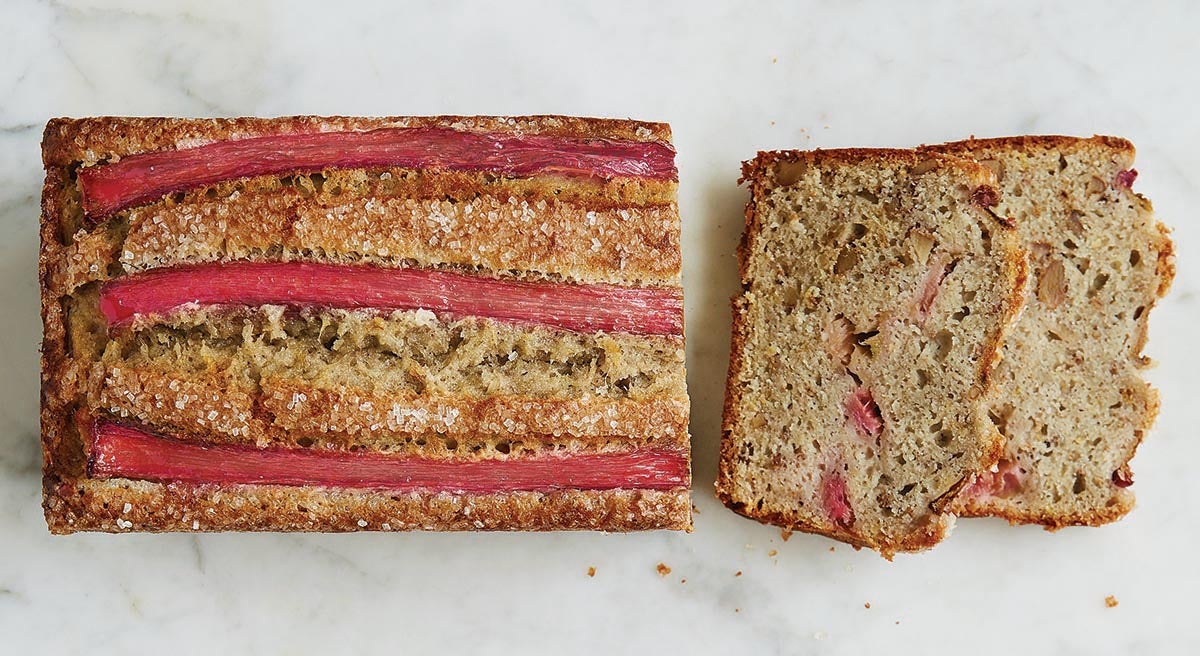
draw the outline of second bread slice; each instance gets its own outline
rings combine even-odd
[[[832,150],[763,153],[744,165],[743,177],[753,192],[746,211],[746,230],[739,252],[743,293],[734,300],[734,326],[717,494],[733,510],[756,519],[891,553],[924,549],[944,538],[954,519],[944,510],[974,474],[993,465],[1002,451],[1001,437],[986,417],[989,378],[1001,341],[1020,308],[1027,266],[1015,229],[989,211],[997,201],[994,176],[983,166],[954,157],[903,150]]]

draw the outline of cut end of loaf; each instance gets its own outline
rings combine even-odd
[[[980,475],[956,509],[971,516],[995,515],[1017,523],[1036,523],[1051,528],[1073,525],[1100,525],[1123,517],[1135,505],[1129,460],[1152,425],[1159,399],[1140,374],[1148,361],[1142,356],[1150,310],[1167,290],[1174,273],[1173,248],[1164,226],[1155,220],[1149,201],[1131,190],[1138,175],[1133,167],[1134,147],[1126,140],[1113,137],[1030,136],[966,141],[929,149],[975,159],[996,173],[1002,197],[994,211],[1015,219],[1030,256],[1031,278],[1026,307],[1005,346],[1002,360],[994,374],[999,390],[988,417],[1006,437],[1007,447],[997,469]]]
[[[976,472],[991,467],[1000,454],[1000,437],[984,416],[999,343],[1019,308],[1026,266],[1013,229],[989,210],[996,203],[995,178],[983,167],[961,159],[892,149],[764,153],[743,166],[743,179],[751,188],[746,230],[739,252],[744,293],[734,300],[734,333],[717,493],[728,506],[749,517],[879,550],[885,555],[928,548],[945,537],[954,522],[946,507]]]

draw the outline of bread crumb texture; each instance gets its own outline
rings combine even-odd
[[[726,504],[746,516],[892,553],[925,549],[945,537],[954,518],[943,510],[975,473],[991,466],[999,455],[1000,436],[985,416],[998,345],[1018,312],[1026,265],[1015,230],[990,212],[996,177],[984,167],[964,159],[912,151],[857,151],[767,152],[745,165],[744,180],[752,187],[740,257],[743,293],[734,299],[735,324],[717,491]]]
[[[1030,255],[1031,280],[1023,313],[1006,343],[994,375],[999,391],[987,414],[1007,439],[1000,464],[971,487],[956,509],[966,515],[996,515],[1015,522],[1041,523],[1051,528],[1076,524],[1095,525],[1117,520],[1134,506],[1130,460],[1153,423],[1158,407],[1158,393],[1141,377],[1150,360],[1142,356],[1150,311],[1169,287],[1174,271],[1174,252],[1165,227],[1155,219],[1150,201],[1132,190],[1135,177],[1133,144],[1118,138],[1028,137],[962,142],[937,149],[974,158],[996,173],[1001,193],[995,212],[1014,219]]]

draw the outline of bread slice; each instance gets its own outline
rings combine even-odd
[[[989,414],[1008,440],[999,468],[970,487],[958,507],[964,515],[994,515],[1016,522],[1040,523],[1049,527],[1104,524],[1124,516],[1134,504],[1130,458],[1152,424],[1158,408],[1158,395],[1139,375],[1151,362],[1142,356],[1150,310],[1169,287],[1174,271],[1173,249],[1164,226],[1155,220],[1149,200],[1132,191],[1134,148],[1127,140],[1110,137],[1029,136],[959,142],[928,149],[977,159],[996,173],[1002,193],[996,213],[1014,218],[1030,253],[1033,276],[1024,312],[1004,348],[1002,361],[994,374],[1000,392]]]
[[[515,117],[204,119],[132,118],[54,119],[45,128],[41,271],[43,319],[42,428],[45,515],[51,531],[378,530],[690,529],[690,484],[676,175],[669,127],[664,124],[545,116]]]
[[[992,466],[1001,453],[1001,437],[985,415],[992,388],[990,373],[1001,341],[1021,306],[1026,265],[1015,228],[989,211],[996,201],[995,177],[984,167],[964,159],[907,150],[768,151],[743,165],[743,180],[751,185],[745,231],[739,254],[743,291],[733,302],[734,323],[717,494],[730,508],[749,517],[879,550],[885,555],[927,548],[942,539],[953,525],[947,506],[976,473]]]

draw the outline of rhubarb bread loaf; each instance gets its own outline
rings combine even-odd
[[[1148,200],[1132,191],[1134,148],[1127,140],[1109,137],[1080,138],[1039,136],[967,141],[929,149],[975,158],[995,172],[1002,192],[996,212],[1015,219],[1030,254],[1031,279],[1026,309],[1002,351],[1003,358],[995,373],[999,392],[989,414],[1008,440],[1005,454],[995,470],[979,478],[961,498],[960,510],[967,515],[996,515],[1014,522],[1038,523],[1051,527],[1100,524],[1118,519],[1131,509],[1134,499],[1129,461],[1155,418],[1159,398],[1139,374],[1150,362],[1142,356],[1150,310],[1167,290],[1173,276],[1173,249],[1164,227],[1155,220]]]
[[[717,494],[728,506],[748,517],[877,549],[885,555],[927,548],[942,539],[953,524],[947,506],[976,473],[992,466],[1000,455],[1001,437],[986,415],[997,349],[1020,307],[1026,264],[1015,229],[990,211],[997,200],[994,176],[983,166],[958,158],[899,149],[761,153],[742,170],[751,192],[739,254],[743,292],[734,299],[734,326]]]
[[[211,119],[101,118],[51,120],[45,130],[41,270],[43,327],[42,414],[45,516],[52,532],[113,531],[501,529],[690,529],[688,424],[674,151],[666,124],[545,116],[521,117]]]

